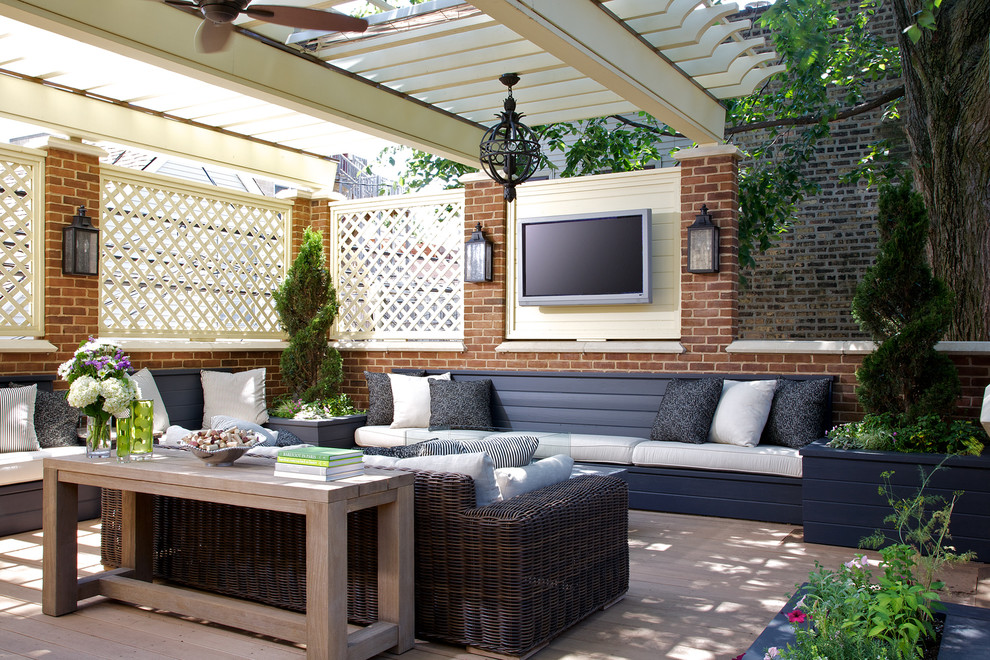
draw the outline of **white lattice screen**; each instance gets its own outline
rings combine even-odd
[[[100,332],[112,336],[143,336],[201,339],[226,338],[281,338],[272,292],[287,271],[290,202],[214,188],[114,167],[105,167],[102,172],[101,256],[100,261],[101,295]]]
[[[334,277],[340,305],[337,321],[337,336],[341,339],[367,340],[372,339],[463,339],[463,289],[464,197],[462,189],[432,195],[393,196],[333,204],[331,211],[335,239]]]
[[[44,157],[42,152],[3,146],[0,150],[0,224],[3,230],[0,245],[0,336],[18,336],[31,337],[42,336],[44,331],[44,303],[43,299],[44,245],[43,199]]]

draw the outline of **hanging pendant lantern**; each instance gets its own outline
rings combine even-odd
[[[516,103],[512,95],[512,86],[519,82],[519,76],[514,73],[508,73],[501,76],[498,80],[508,87],[508,96],[504,102],[504,112],[499,114],[500,122],[486,132],[480,145],[480,158],[482,166],[488,176],[504,187],[504,200],[511,202],[516,198],[515,186],[527,181],[538,169],[541,159],[541,151],[539,141],[534,131],[520,122],[522,115],[515,111]]]

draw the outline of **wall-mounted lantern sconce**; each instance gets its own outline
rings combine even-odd
[[[486,132],[480,145],[480,159],[483,169],[489,177],[504,187],[504,199],[510,203],[516,197],[515,186],[525,182],[536,172],[541,160],[541,151],[539,141],[535,133],[531,129],[520,122],[521,114],[515,112],[516,102],[512,96],[512,86],[519,82],[519,76],[514,73],[508,73],[501,76],[498,80],[508,87],[508,96],[504,102],[504,111],[498,115],[502,120]]]
[[[470,240],[465,242],[464,253],[465,272],[464,277],[464,282],[485,282],[493,280],[492,266],[493,262],[493,244],[485,238],[480,223],[477,223]]]
[[[86,206],[79,206],[78,215],[73,216],[71,225],[63,229],[63,273],[67,274],[88,275],[98,275],[99,239],[99,230],[91,225],[91,220],[86,214]]]
[[[696,216],[696,220],[687,230],[688,261],[686,270],[691,273],[708,273],[719,272],[719,228],[713,224],[711,216],[708,212],[707,205],[702,205],[700,214]]]

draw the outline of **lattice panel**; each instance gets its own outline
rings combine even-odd
[[[102,250],[100,260],[100,275],[102,283],[100,329],[113,336],[146,336],[199,339],[226,338],[281,338],[272,292],[282,280],[287,267],[289,205],[279,200],[251,196],[223,198],[227,191],[162,185],[164,177],[152,177],[148,181],[104,173],[102,188]]]
[[[0,244],[0,336],[41,336],[43,332],[43,213],[43,204],[40,198],[43,161],[21,154],[0,149],[0,225],[3,229]]]
[[[442,195],[386,197],[336,205],[333,209],[336,244],[336,287],[340,304],[337,320],[337,334],[342,339],[463,339],[463,280],[464,206],[463,191],[451,191]]]

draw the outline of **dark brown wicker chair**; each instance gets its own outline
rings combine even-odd
[[[416,570],[416,632],[419,637],[514,656],[527,656],[585,617],[619,599],[628,588],[627,485],[619,478],[603,476],[582,476],[502,502],[476,508],[473,480],[467,475],[416,470],[415,502]],[[304,534],[301,516],[167,498],[156,498],[155,576],[191,586],[300,611],[305,607]],[[371,516],[349,518],[349,616],[353,623],[368,623],[376,619],[375,518]],[[119,565],[119,498],[108,492],[104,501],[104,563]]]

